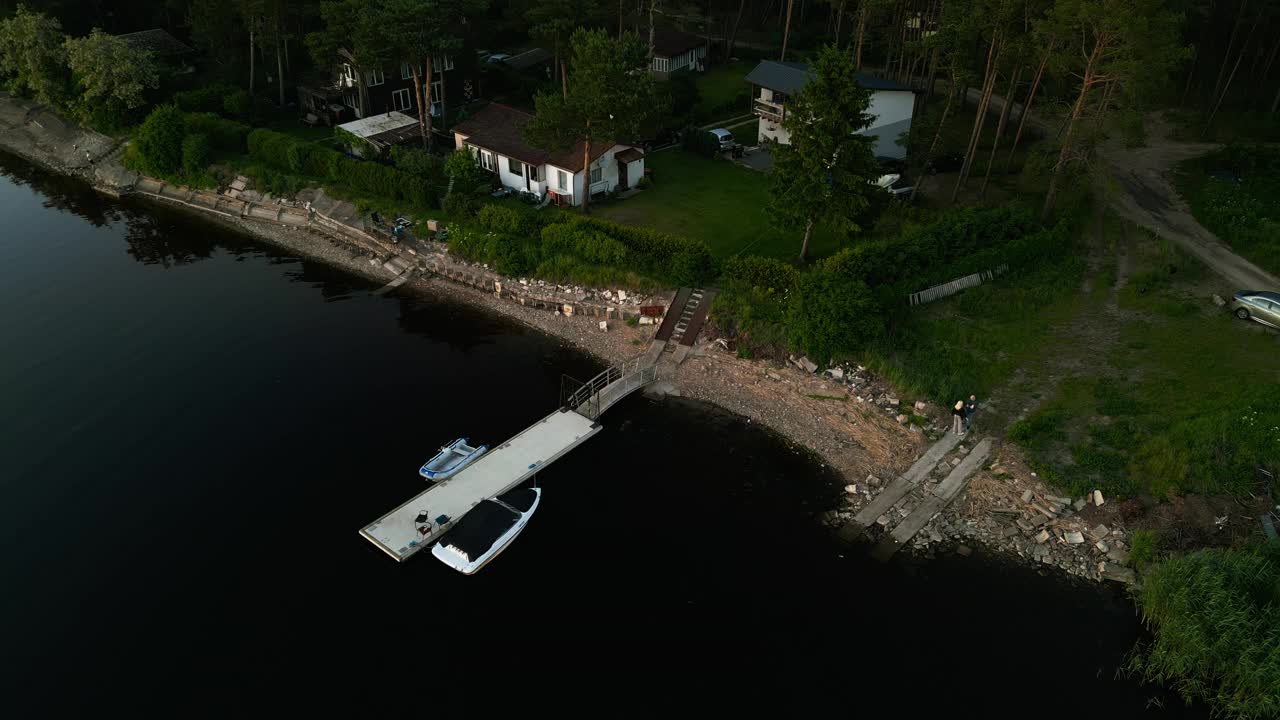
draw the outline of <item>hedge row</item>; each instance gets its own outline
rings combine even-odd
[[[183,119],[185,129],[188,134],[200,134],[206,137],[211,147],[225,152],[243,153],[247,146],[247,138],[251,130],[248,125],[219,117],[212,113],[189,113],[185,114]]]
[[[702,243],[645,229],[559,213],[537,213],[522,208],[489,204],[480,210],[473,225],[455,224],[451,231],[451,248],[462,256],[475,261],[490,263],[501,273],[511,275],[533,274],[546,279],[592,284],[612,284],[622,282],[634,286],[657,282],[676,284],[704,283],[715,275],[710,250]]]
[[[424,207],[434,207],[443,193],[444,185],[442,181],[432,181],[376,162],[355,160],[329,148],[265,129],[256,129],[249,133],[247,143],[250,157],[275,171],[320,178],[326,182],[339,183],[359,193],[375,196],[396,203],[402,202]]]

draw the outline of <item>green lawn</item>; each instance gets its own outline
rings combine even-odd
[[[745,77],[756,64],[752,61],[736,61],[728,64],[716,66],[697,76],[695,81],[700,97],[695,116],[701,122],[708,122],[745,114],[750,111],[745,99],[738,109],[723,110],[716,112],[716,108],[729,104],[741,95],[750,95],[750,86],[745,81]]]
[[[745,253],[791,260],[798,256],[802,238],[801,232],[780,232],[770,227],[768,220],[768,176],[719,158],[709,159],[677,149],[649,154],[645,166],[653,171],[654,182],[649,188],[630,198],[596,206],[594,212],[601,217],[625,224],[648,226],[667,232],[704,240],[719,258]],[[810,258],[832,254],[840,247],[831,231],[818,227],[810,244]]]
[[[948,299],[910,310],[885,345],[868,354],[866,363],[889,376],[904,392],[924,394],[946,403],[975,391],[984,400],[983,432],[1003,432],[1023,447],[1042,477],[1074,495],[1098,487],[1108,496],[1245,493],[1252,483],[1254,466],[1280,465],[1280,366],[1275,362],[1280,337],[1254,324],[1243,323],[1206,300],[1215,288],[1206,268],[1164,241],[1109,217],[1089,222],[1072,261],[998,280]]]

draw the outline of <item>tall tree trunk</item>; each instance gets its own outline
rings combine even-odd
[[[1047,221],[1053,209],[1062,170],[1068,163],[1072,150],[1071,143],[1074,137],[1076,128],[1085,106],[1086,100],[1096,81],[1094,69],[1110,37],[1104,34],[1095,39],[1095,45],[1087,60],[1078,95],[1069,118],[1059,157],[1053,169],[1042,212],[1041,221]]]
[[[618,7],[618,36],[621,37],[624,33],[624,5],[623,0],[619,0]]]
[[[1264,82],[1270,75],[1273,64],[1277,55],[1277,51],[1280,51],[1280,40],[1277,40],[1269,57],[1259,78],[1260,83]],[[1261,100],[1261,92],[1256,94],[1255,99],[1259,101]]]
[[[802,246],[799,257],[800,263],[805,263],[807,260],[807,251],[811,239],[813,227],[815,223],[814,218],[810,217],[806,223],[803,237]]]
[[[285,36],[284,41],[284,54],[285,70],[290,73],[292,73],[289,48],[289,36]]]
[[[1274,98],[1271,104],[1269,111],[1272,114],[1276,114],[1278,109],[1280,109],[1280,88],[1278,88],[1277,93]]]
[[[1211,101],[1218,96],[1226,71],[1235,42],[1241,25],[1241,21],[1248,6],[1249,0],[1242,0],[1235,19],[1227,48],[1224,53],[1222,63],[1212,92],[1210,96]]]
[[[942,130],[949,115],[957,90],[956,85],[952,83],[949,90],[946,103],[933,139],[925,156],[926,163],[931,158],[939,143]],[[919,190],[925,183],[929,177],[928,173],[924,173],[913,187],[910,198],[913,202]]]
[[[854,56],[855,70],[860,72],[862,65],[862,55],[863,51],[865,34],[869,10],[869,4],[870,0],[860,0],[859,8],[858,23],[856,28]]]
[[[418,109],[418,117],[421,137],[424,148],[429,146],[427,125],[426,120],[429,114],[429,104],[423,102],[423,83],[421,79],[419,64],[410,61],[411,70],[415,91],[416,100]]]
[[[727,40],[726,55],[726,60],[733,57],[735,48],[736,39],[743,13],[746,4],[746,0],[740,0],[739,6]]]
[[[1055,38],[1051,37],[1047,48],[1039,65],[1026,99],[1020,112],[1018,128],[1006,162],[1006,174],[1010,171],[1013,159],[1029,115],[1048,60],[1056,43]]]
[[[1235,62],[1223,88],[1221,94],[1219,94],[1206,121],[1204,130],[1202,132],[1202,138],[1206,136],[1212,127],[1212,124],[1221,105],[1223,100],[1227,94],[1238,69],[1244,54],[1242,49]]]
[[[567,100],[567,74],[564,60],[560,60],[560,76],[562,88],[562,98]]]
[[[584,214],[589,214],[589,203],[591,191],[590,184],[590,156],[591,134],[591,122],[589,118],[586,122],[583,156],[583,186],[582,209]]]
[[[1242,61],[1250,46],[1255,33],[1258,27],[1262,22],[1261,11],[1259,16],[1252,26],[1239,52],[1230,74],[1216,99],[1215,103],[1206,122],[1202,137],[1208,133],[1212,126],[1213,121],[1222,103],[1229,91],[1230,87]]]
[[[782,46],[781,50],[780,61],[785,61],[786,52],[789,39],[789,33],[794,0],[788,0],[786,7],[786,21],[783,36]]]
[[[441,101],[441,129],[447,132],[448,126],[447,103],[447,88],[446,71],[441,69]],[[447,56],[442,55],[443,67],[448,67]]]
[[[285,104],[285,86],[283,72],[284,72],[282,43],[280,33],[277,31],[276,42],[277,78],[279,105],[282,109]]]
[[[557,31],[555,36],[553,58],[553,81],[557,80],[560,73],[560,42],[559,31]]]
[[[836,11],[834,29],[834,39],[833,44],[838,48],[840,44],[840,39],[842,26],[842,22],[845,11],[847,0],[840,0],[838,8]]]
[[[1004,98],[1004,102],[998,122],[984,178],[979,193],[979,201],[984,200],[998,148],[1013,102],[1013,96],[1023,68],[1019,66],[1015,71],[1009,85]]]
[[[253,27],[251,23],[249,37],[249,56],[250,60],[249,77],[249,92],[251,96],[254,93],[255,75],[254,39],[255,35]]]
[[[993,93],[1000,53],[996,50],[999,45],[999,35],[994,33],[989,49],[984,75],[983,89],[978,105],[973,127],[957,182],[953,190],[952,201],[954,203],[968,176],[984,125],[991,94]]]
[[[425,87],[423,91],[426,96],[426,103],[422,110],[424,121],[423,129],[426,134],[426,147],[429,152],[433,151],[434,147],[433,119],[431,112],[432,99],[431,94],[431,86],[434,76],[433,57],[432,53],[427,53],[424,62]]]
[[[1199,48],[1196,44],[1192,44],[1193,59],[1190,67],[1188,70],[1187,78],[1182,95],[1180,106],[1186,107],[1188,102],[1196,70],[1199,64],[1200,54]]]
[[[655,30],[654,17],[657,0],[650,0],[649,5],[648,18],[649,22],[648,45],[648,56],[651,67],[654,55],[655,45]]]

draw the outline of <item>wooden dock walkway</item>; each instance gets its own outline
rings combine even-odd
[[[901,499],[911,492],[928,473],[934,469],[944,456],[959,444],[961,436],[948,432],[926,451],[905,473],[894,480],[850,521],[840,528],[837,535],[847,542],[852,542],[860,538],[871,525]]]
[[[881,561],[886,561],[905,545],[968,485],[969,480],[990,453],[992,443],[990,439],[984,439],[976,445],[935,489],[923,492],[925,496],[909,515],[873,548],[870,555]]]

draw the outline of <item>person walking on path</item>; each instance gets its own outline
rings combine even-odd
[[[953,414],[952,432],[957,435],[964,435],[964,421],[965,405],[963,401],[957,401],[953,408]]]
[[[976,395],[971,394],[965,403],[964,408],[964,428],[966,433],[971,428],[974,416],[976,415],[976,410],[977,404],[976,399]]]

